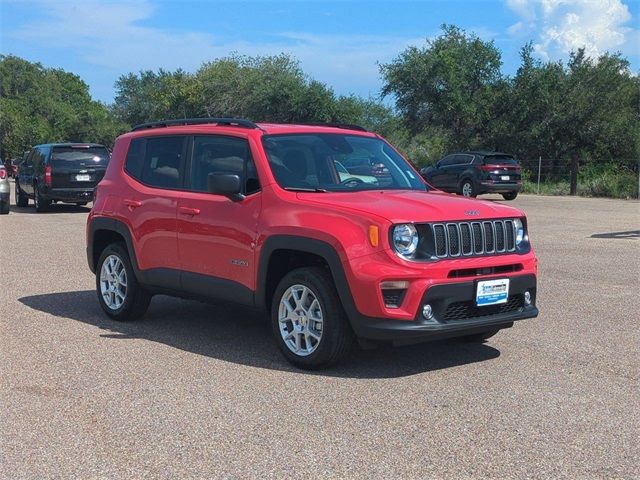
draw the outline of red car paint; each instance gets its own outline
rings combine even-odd
[[[98,218],[113,219],[125,225],[131,237],[133,252],[140,270],[169,269],[196,273],[236,282],[255,293],[264,287],[259,276],[261,253],[266,241],[272,236],[287,235],[318,240],[332,246],[339,258],[358,314],[368,317],[408,322],[416,320],[424,293],[434,285],[537,274],[537,262],[533,249],[520,253],[452,258],[420,263],[401,258],[391,246],[389,231],[397,223],[444,222],[521,218],[526,222],[522,211],[495,202],[472,200],[434,190],[424,191],[373,190],[350,194],[340,193],[310,193],[286,191],[279,186],[270,167],[261,137],[266,134],[305,133],[347,134],[381,138],[372,133],[331,127],[295,125],[260,124],[256,129],[217,125],[172,126],[131,132],[118,138],[106,174],[97,189],[94,205],[88,218],[87,239],[89,246],[94,241],[91,225]],[[247,138],[261,185],[261,191],[237,203],[223,196],[199,192],[152,188],[145,186],[126,173],[124,163],[130,143],[135,138],[174,135],[214,135]],[[409,287],[399,308],[386,308],[379,285],[384,280],[409,281]],[[452,277],[452,272],[488,269],[507,266],[515,270],[500,275],[480,273],[469,277]],[[369,226],[378,226],[379,242],[375,247],[369,237]],[[413,168],[415,178],[421,178],[419,172]],[[96,252],[89,262],[95,262]]]

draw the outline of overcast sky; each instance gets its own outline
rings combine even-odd
[[[487,40],[493,40],[503,53],[503,72],[514,74],[519,64],[518,50],[531,40],[540,59],[566,59],[569,51],[583,46],[593,56],[606,51],[620,51],[629,59],[635,73],[640,67],[640,0],[577,0],[375,1],[264,1],[60,0],[0,0],[0,53],[16,55],[49,67],[59,67],[77,74],[89,84],[94,97],[105,102],[113,101],[115,80],[124,73],[161,68],[194,71],[204,62],[235,52],[252,55],[290,53],[297,57],[308,74],[334,88],[340,94],[378,95],[381,83],[377,64],[388,62],[409,45],[423,45],[426,38],[437,35],[442,23],[455,24]]]

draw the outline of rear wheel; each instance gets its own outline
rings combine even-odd
[[[321,369],[335,364],[347,357],[353,347],[355,338],[347,319],[330,274],[324,267],[306,267],[291,271],[283,278],[276,289],[273,299],[271,311],[272,327],[278,345],[283,354],[292,364],[304,369]]]
[[[8,214],[10,210],[9,200],[5,201],[0,200],[0,214]]]
[[[15,184],[15,191],[16,203],[18,207],[27,207],[28,205],[28,198],[24,192],[23,193],[20,187],[19,188],[19,184],[16,179]]]
[[[457,340],[464,342],[471,343],[482,343],[491,337],[497,334],[500,329],[492,329],[484,332],[479,333],[471,335],[460,337]]]
[[[512,192],[503,193],[502,195],[505,200],[513,200],[517,197],[518,193],[519,192],[514,191]]]
[[[476,197],[477,194],[476,194],[472,181],[467,179],[462,182],[460,189],[460,193],[464,196],[470,198]]]
[[[34,204],[36,212],[40,213],[48,211],[51,204],[50,200],[42,198],[37,185],[34,185]]]
[[[115,243],[107,246],[100,256],[96,269],[96,289],[100,305],[107,315],[116,320],[123,321],[131,321],[137,319],[147,311],[151,298],[150,294],[140,287],[136,279],[129,256],[123,244]]]

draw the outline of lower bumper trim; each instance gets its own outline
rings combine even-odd
[[[531,305],[504,312],[475,317],[451,320],[445,320],[448,307],[458,302],[474,301],[477,281],[473,281],[435,285],[428,289],[424,294],[415,318],[411,321],[366,317],[359,315],[351,319],[352,326],[357,336],[366,339],[380,341],[390,341],[395,344],[412,343],[473,334],[492,328],[509,328],[515,321],[537,317],[539,312],[535,305],[536,291],[536,275],[521,275],[519,276],[510,276],[510,298],[521,295],[526,291],[530,292],[532,301]],[[434,320],[428,321],[421,316],[421,308],[427,302],[433,307]]]

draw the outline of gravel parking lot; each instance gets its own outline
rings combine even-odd
[[[15,208],[0,220],[0,476],[4,478],[313,478],[317,477],[366,478],[638,478],[639,382],[640,203],[632,201],[522,196],[512,203],[527,212],[532,240],[540,261],[538,319],[522,321],[481,345],[444,342],[356,353],[349,364],[329,371],[306,373],[290,367],[278,353],[267,323],[252,311],[157,296],[144,319],[127,325],[111,321],[101,312],[95,297],[93,277],[86,264],[84,230],[88,209],[63,205],[46,214],[35,214],[33,208]]]

